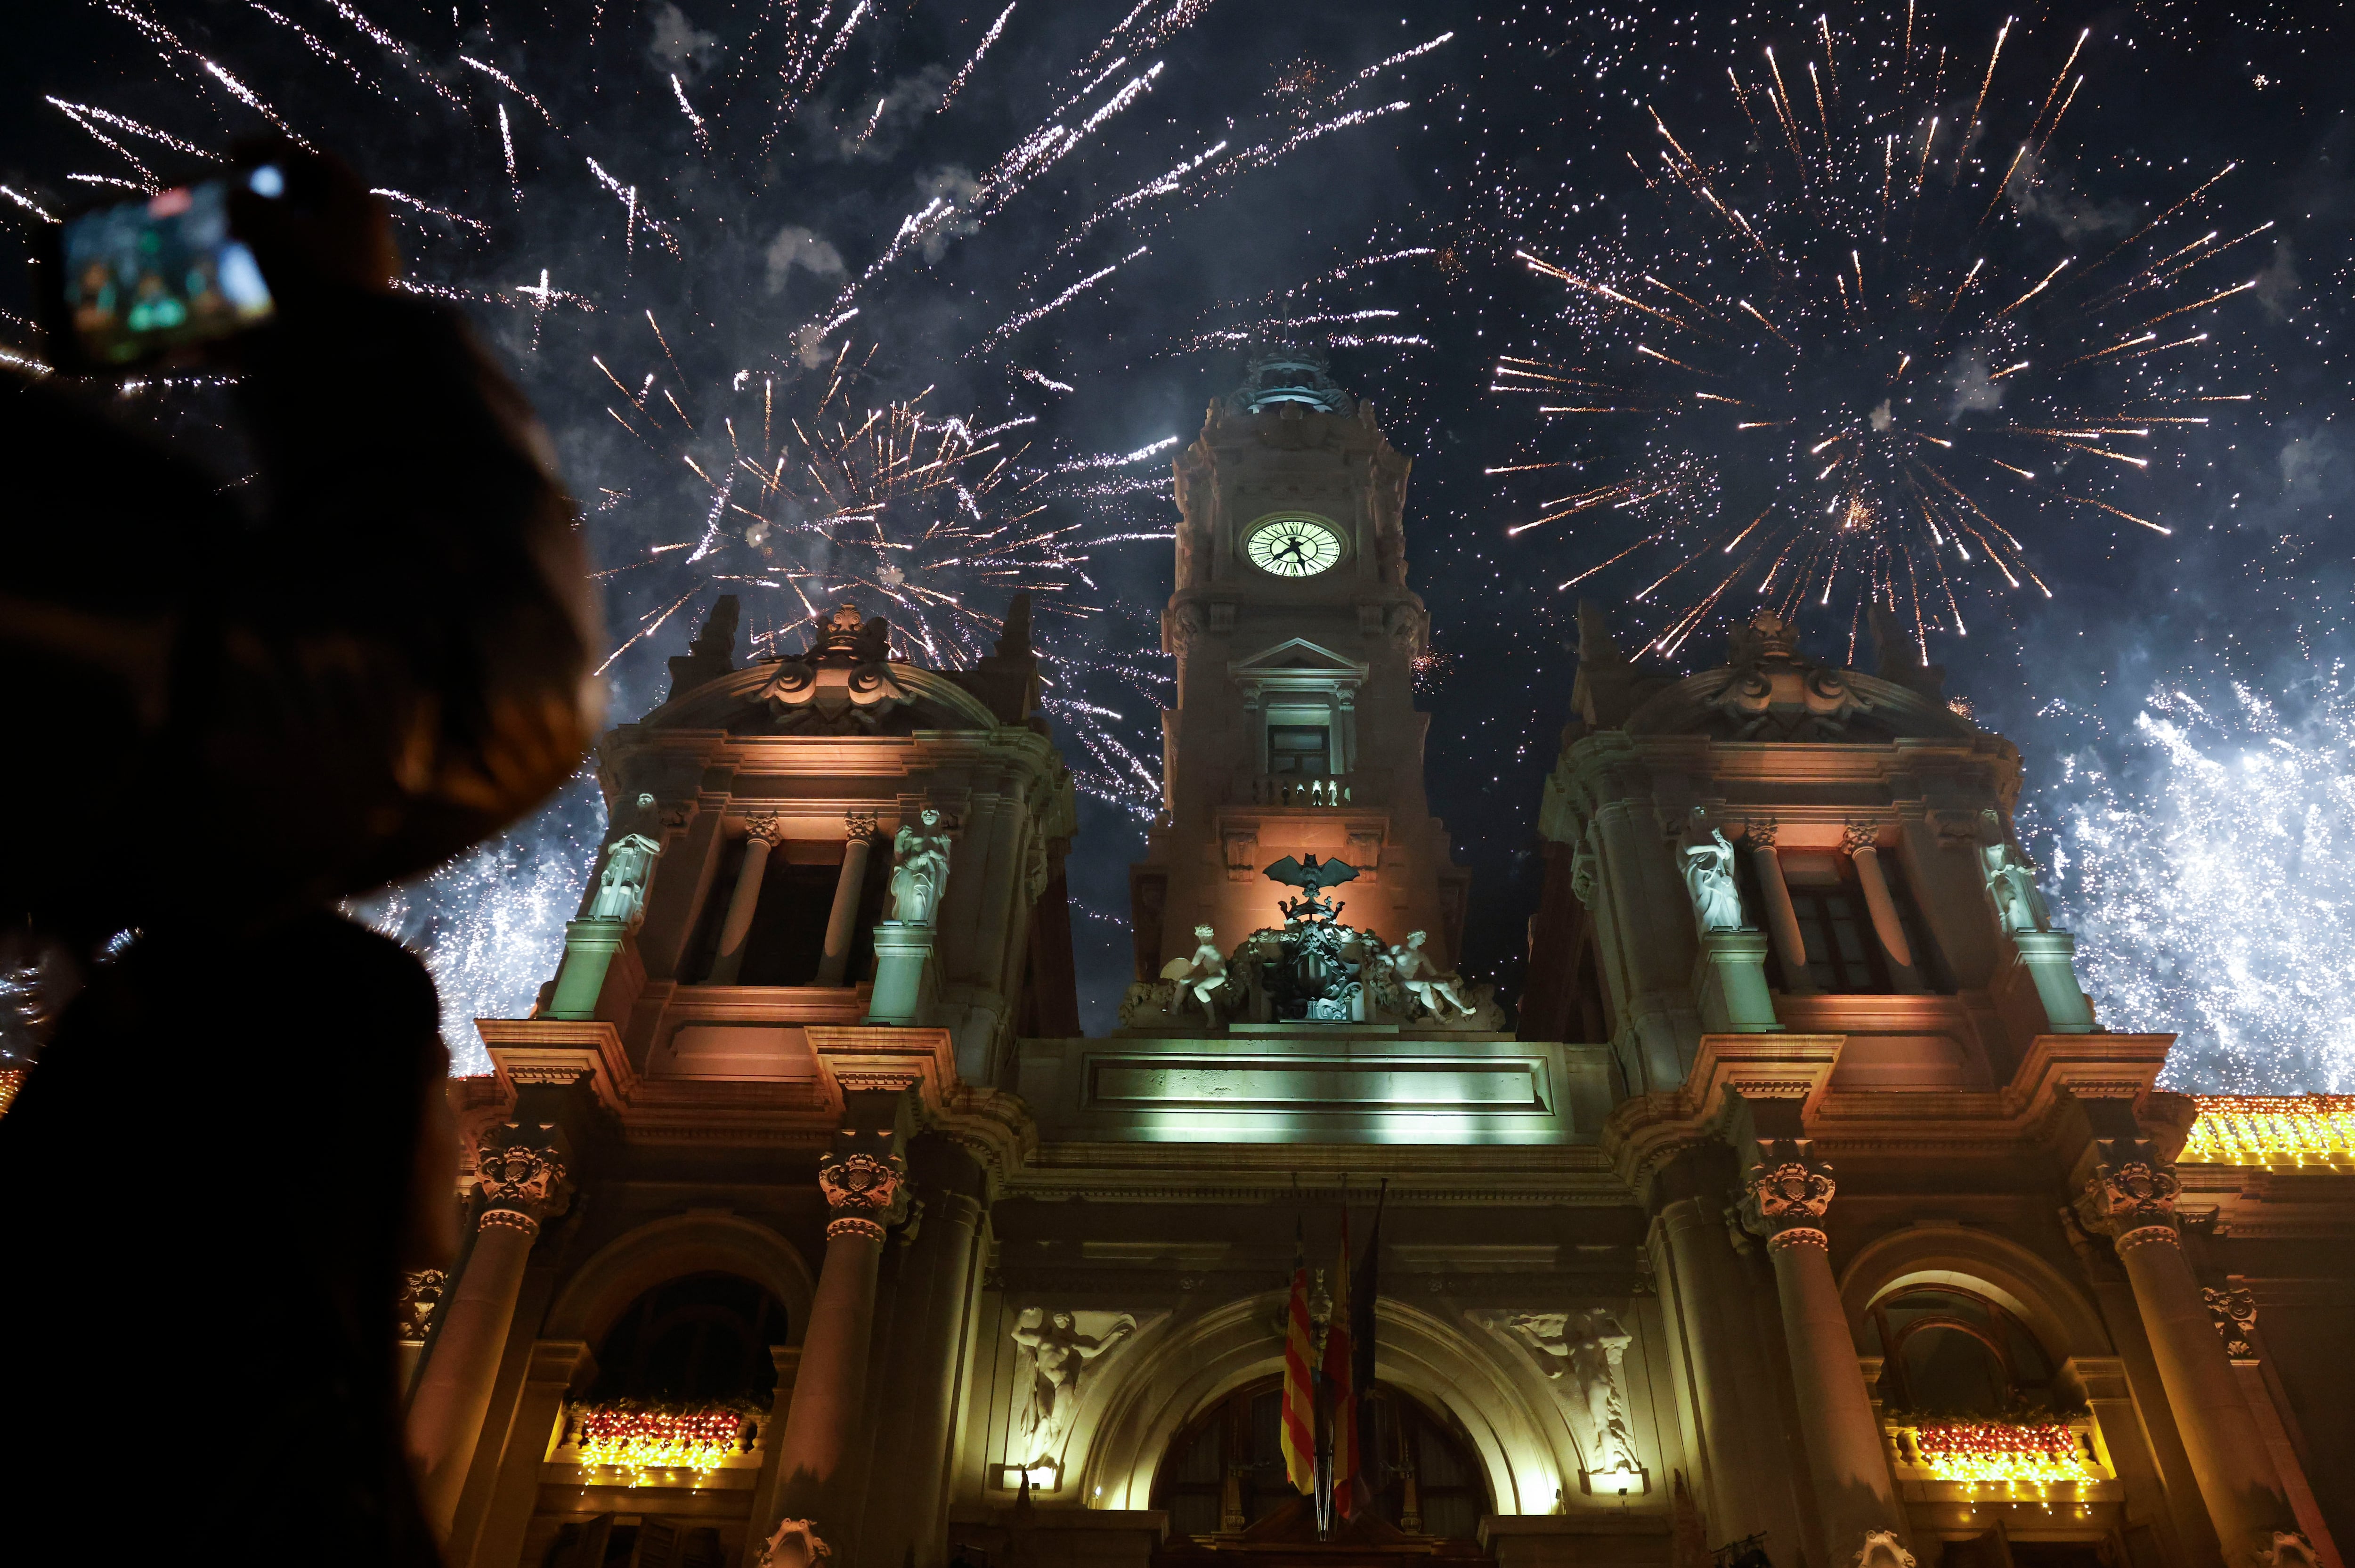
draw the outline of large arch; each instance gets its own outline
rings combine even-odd
[[[1955,1285],[1977,1292],[1998,1301],[2032,1331],[2057,1365],[2080,1357],[2105,1357],[2116,1354],[2096,1309],[2063,1275],[2034,1253],[2014,1242],[1983,1230],[1960,1225],[1916,1225],[1887,1234],[1862,1248],[1849,1262],[1840,1285],[1842,1305],[1853,1337],[1860,1340],[1866,1315],[1874,1301],[1898,1288],[1915,1285]]]
[[[1273,1292],[1220,1307],[1172,1328],[1110,1367],[1109,1386],[1093,1412],[1092,1430],[1076,1434],[1087,1455],[1079,1495],[1105,1509],[1148,1509],[1155,1470],[1167,1448],[1196,1413],[1250,1381],[1281,1370],[1283,1345],[1273,1327],[1285,1297]],[[1543,1420],[1489,1349],[1438,1317],[1385,1297],[1378,1306],[1377,1375],[1451,1414],[1469,1439],[1497,1513],[1540,1513],[1551,1510],[1565,1484]]]
[[[616,1318],[646,1291],[684,1275],[709,1272],[739,1275],[768,1289],[786,1309],[787,1344],[801,1344],[814,1291],[813,1278],[798,1252],[770,1228],[733,1215],[692,1213],[657,1220],[634,1229],[603,1246],[567,1281],[549,1311],[541,1338],[601,1343]]]

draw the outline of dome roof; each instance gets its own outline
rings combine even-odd
[[[1599,615],[1582,605],[1580,702],[1589,724],[1641,736],[1699,735],[1724,741],[1870,744],[1901,738],[1969,741],[1987,733],[1942,699],[1942,669],[1890,656],[1902,645],[1876,614],[1875,636],[1881,648],[1879,675],[1820,664],[1798,652],[1795,631],[1776,614],[1763,612],[1731,635],[1728,665],[1679,678],[1638,676],[1602,630]]]

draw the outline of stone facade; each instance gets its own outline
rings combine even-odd
[[[497,1073],[453,1085],[469,1140],[470,1250],[447,1280],[421,1285],[408,1335],[412,1438],[456,1568],[815,1563],[857,1568],[1409,1561],[1701,1566],[1759,1551],[1775,1566],[2333,1564],[2355,1521],[2355,1392],[2341,1346],[2354,1299],[2355,1143],[2278,1132],[2355,1109],[2241,1101],[2227,1114],[2156,1088],[2171,1039],[2100,1029],[2009,827],[2020,758],[1943,703],[1936,675],[1890,648],[1872,673],[1820,665],[1771,617],[1736,632],[1724,667],[1677,679],[1624,657],[1591,611],[1560,764],[1529,815],[1550,858],[1516,1033],[1455,952],[1466,883],[1425,803],[1408,669],[1427,622],[1405,579],[1405,461],[1310,355],[1269,355],[1181,459],[1165,812],[1135,873],[1137,984],[1120,1032],[1081,1037],[1060,871],[1074,833],[1071,785],[1036,704],[1025,614],[976,670],[941,673],[894,661],[856,609],[814,624],[806,655],[735,668],[722,613],[681,660],[673,697],[601,750],[614,841],[534,1016],[483,1023]],[[1323,1543],[1272,1450],[1284,1302],[1298,1245],[1330,1297],[1345,1202],[1362,1259],[1379,1191],[1370,1509]]]

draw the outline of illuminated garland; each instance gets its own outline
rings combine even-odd
[[[26,1074],[25,1071],[20,1069],[0,1070],[0,1115],[5,1115],[20,1089]]]
[[[636,1471],[664,1469],[707,1473],[718,1468],[740,1449],[749,1419],[746,1411],[732,1405],[708,1405],[661,1410],[625,1401],[573,1407],[571,1437],[578,1445],[577,1464]]]
[[[1913,1428],[1913,1439],[1923,1465],[1939,1480],[1968,1482],[2025,1482],[2046,1483],[2099,1479],[2085,1462],[2075,1433],[2067,1424],[1958,1420],[1929,1420]]]
[[[2310,1094],[2293,1096],[2194,1096],[2200,1111],[2180,1157],[2183,1161],[2236,1166],[2321,1165],[2355,1165],[2355,1096]]]

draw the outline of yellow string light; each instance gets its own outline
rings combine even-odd
[[[2194,1096],[2200,1111],[2180,1157],[2183,1161],[2247,1167],[2323,1165],[2355,1165],[2355,1096],[2310,1094],[2289,1096],[2225,1095]]]
[[[2064,1424],[1955,1420],[1925,1422],[1913,1430],[1913,1440],[1923,1464],[1935,1479],[1950,1481],[2049,1484],[2099,1479],[2084,1459],[2075,1431]]]
[[[740,1449],[748,1416],[733,1406],[708,1406],[677,1410],[653,1409],[627,1403],[575,1407],[573,1417],[579,1465],[628,1470],[691,1470],[702,1475],[717,1469]]]

